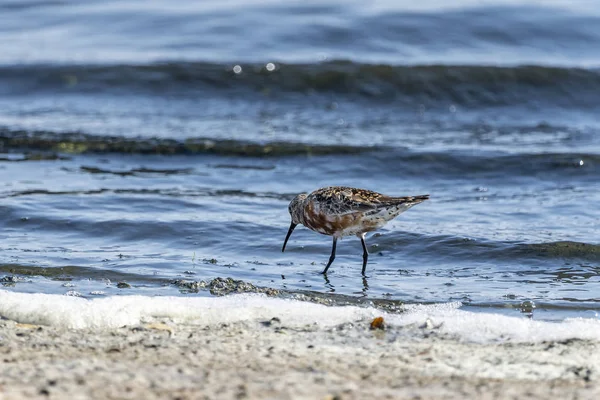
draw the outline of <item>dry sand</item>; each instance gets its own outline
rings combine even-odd
[[[364,399],[374,398],[407,399],[600,399],[600,350],[598,342],[577,340],[559,342],[486,344],[465,343],[441,333],[431,325],[388,328],[384,330],[370,330],[367,324],[347,324],[333,328],[286,328],[285,321],[247,322],[216,326],[197,326],[174,323],[170,320],[160,320],[146,325],[108,330],[70,330],[22,324],[7,320],[0,320],[0,399],[42,398],[59,399]]]

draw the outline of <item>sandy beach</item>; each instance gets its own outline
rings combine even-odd
[[[368,323],[348,323],[330,327],[287,327],[285,319],[276,318],[269,320],[202,325],[178,323],[169,318],[155,319],[139,325],[110,329],[70,329],[19,323],[9,320],[0,320],[0,399],[42,398],[63,399],[356,399],[374,398],[405,399],[519,399],[590,399],[599,398],[600,348],[594,340],[569,340],[534,343],[467,343],[442,332],[432,323],[371,330]]]

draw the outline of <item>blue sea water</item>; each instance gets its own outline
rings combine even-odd
[[[0,276],[7,291],[77,294],[88,297],[135,293],[203,296],[183,289],[180,283],[226,277],[293,293],[316,293],[346,302],[370,300],[404,303],[462,302],[467,309],[551,319],[579,316],[595,318],[600,307],[600,36],[600,10],[592,1],[419,1],[323,1],[315,2],[233,1],[0,1]],[[362,249],[358,240],[350,237],[338,243],[338,256],[326,278],[319,273],[328,259],[332,239],[298,227],[284,254],[280,250],[289,222],[287,204],[295,194],[330,185],[358,186],[398,196],[430,193],[431,200],[415,207],[367,238],[371,256],[365,279],[360,275]]]

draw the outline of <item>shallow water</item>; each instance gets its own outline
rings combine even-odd
[[[221,276],[292,292],[315,292],[348,298],[413,303],[461,301],[467,309],[551,319],[579,316],[596,318],[600,305],[600,75],[600,14],[587,2],[564,3],[458,2],[451,8],[427,1],[418,8],[404,3],[380,1],[369,7],[352,1],[281,5],[274,3],[222,3],[122,2],[4,2],[0,7],[0,41],[7,43],[0,64],[0,273],[7,290],[96,296],[116,294],[181,294],[174,280],[208,280]],[[360,275],[362,249],[357,238],[344,239],[338,246],[338,256],[326,278],[319,274],[330,254],[331,238],[298,228],[283,254],[280,249],[289,223],[287,203],[297,193],[335,184],[363,187],[395,195],[431,194],[431,200],[410,210],[367,239],[371,256],[365,280]],[[118,281],[127,281],[133,288],[117,288]]]

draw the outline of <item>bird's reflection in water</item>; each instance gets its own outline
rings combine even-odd
[[[324,281],[325,284],[324,285],[327,290],[331,293],[335,292],[335,287],[331,282],[329,279],[327,274],[325,273],[326,274],[322,274]]]
[[[363,275],[362,279],[363,287],[362,292],[364,297],[366,297],[368,296],[368,292],[369,288],[367,276]]]
[[[324,285],[327,290],[331,293],[335,292],[335,286],[333,285],[328,277],[328,274],[324,273],[326,274],[322,274],[324,281]],[[363,275],[362,279],[362,283],[363,287],[362,286],[361,292],[363,297],[367,297],[368,295],[369,288],[368,279],[366,275]]]

